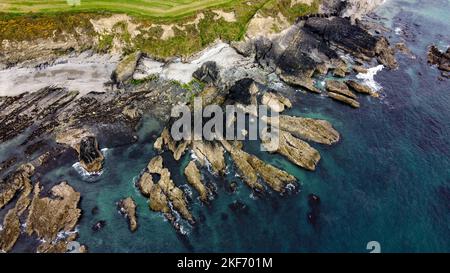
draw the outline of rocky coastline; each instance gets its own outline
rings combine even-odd
[[[192,103],[192,97],[202,97],[205,104],[236,105],[245,110],[248,115],[255,115],[252,106],[265,105],[280,114],[280,146],[273,151],[268,143],[263,143],[271,153],[278,153],[299,167],[312,172],[320,167],[321,154],[311,145],[336,145],[342,137],[329,121],[283,114],[288,109],[294,107],[296,102],[281,90],[271,89],[268,75],[275,76],[277,81],[290,88],[303,90],[328,97],[356,108],[365,107],[357,101],[359,95],[376,95],[376,91],[356,79],[355,74],[363,72],[376,62],[390,69],[397,67],[393,49],[386,38],[370,34],[367,29],[350,18],[337,16],[343,10],[336,1],[327,2],[326,10],[331,12],[332,16],[313,16],[301,18],[291,27],[278,34],[267,37],[261,36],[232,44],[225,50],[231,50],[232,56],[238,56],[241,66],[233,69],[218,61],[194,62],[195,68],[189,77],[196,79],[187,85],[149,72],[143,78],[141,69],[151,57],[137,51],[123,56],[107,85],[112,87],[108,92],[92,92],[82,95],[77,91],[51,86],[32,92],[0,97],[0,142],[5,143],[19,138],[19,152],[10,156],[0,163],[0,211],[9,208],[3,219],[3,228],[0,232],[0,251],[10,252],[20,236],[35,236],[41,240],[36,252],[67,252],[77,237],[76,226],[82,213],[78,206],[81,196],[67,180],[52,187],[49,196],[42,197],[39,175],[58,165],[58,157],[68,156],[90,174],[101,174],[106,159],[101,150],[138,142],[137,129],[144,116],[151,115],[166,126],[153,145],[158,155],[151,159],[139,176],[136,187],[148,201],[150,210],[162,214],[179,233],[183,233],[182,224],[198,225],[187,198],[178,181],[173,181],[171,171],[165,165],[164,157],[171,156],[177,162],[186,154],[195,155],[183,171],[187,182],[198,194],[201,202],[209,204],[214,202],[215,188],[211,187],[203,173],[207,172],[216,177],[223,177],[228,167],[225,158],[229,156],[243,183],[259,196],[271,191],[279,194],[296,193],[301,185],[296,177],[244,150],[243,143],[236,141],[174,141],[169,134],[170,112],[173,106]],[[119,211],[125,215],[133,233],[138,227],[135,201],[129,197],[118,202]],[[431,63],[445,68],[445,54],[432,51],[429,58]],[[326,81],[325,87],[318,84],[327,75],[332,75],[335,79]],[[87,246],[79,246],[77,252],[87,252]],[[353,59],[341,58],[344,54],[350,55]],[[356,7],[351,3],[347,12]]]

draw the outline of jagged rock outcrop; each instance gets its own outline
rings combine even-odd
[[[140,58],[141,58],[142,54],[142,53],[138,51],[128,55],[123,58],[119,63],[116,68],[114,72],[112,73],[111,78],[115,83],[123,83],[130,79],[133,75]]]
[[[320,93],[312,77],[317,74],[322,75],[326,74],[329,69],[333,69],[334,76],[346,77],[350,72],[346,63],[340,59],[338,51],[344,51],[359,60],[368,61],[375,59],[390,68],[396,68],[397,64],[394,55],[394,51],[385,38],[373,36],[364,29],[357,25],[353,25],[349,19],[332,16],[311,16],[298,21],[295,25],[272,39],[260,37],[251,41],[253,47],[247,45],[246,48],[252,49],[255,54],[256,61],[263,67],[278,74],[283,81],[291,85],[301,87],[311,92]]]
[[[247,153],[224,140],[220,141],[225,149],[231,156],[238,170],[239,174],[247,185],[253,190],[257,192],[264,192],[264,187],[259,180],[263,180],[267,185],[275,191],[282,193],[285,192],[287,185],[296,185],[296,178],[284,171],[264,162],[255,156]]]
[[[98,143],[96,138],[91,136],[83,138],[80,143],[79,154],[79,160],[81,165],[87,172],[92,173],[96,173],[100,172],[103,168],[104,158],[105,160],[104,156],[99,148]]]
[[[278,93],[270,92],[265,92],[263,96],[262,95],[261,103],[268,106],[268,107],[274,111],[279,113],[284,111],[286,107],[291,108],[292,107],[292,103],[289,99],[284,97]]]
[[[345,83],[346,85],[356,92],[363,94],[372,95],[374,92],[371,88],[354,80],[346,80]]]
[[[348,19],[337,17],[333,17],[328,19],[322,18],[309,18],[305,23],[305,28],[321,37],[326,41],[358,58],[365,59],[377,58],[380,62],[390,68],[396,68],[398,65],[395,59],[393,48],[389,47],[389,42],[383,37],[378,38],[371,35],[365,30],[356,25],[352,25]]]
[[[326,86],[328,93],[329,96],[334,99],[345,103],[355,108],[359,108],[361,106],[360,105],[355,94],[351,92],[345,83],[340,81],[333,80],[329,80],[326,82]]]
[[[267,150],[271,152],[275,152],[279,153],[284,156],[290,161],[299,166],[308,170],[314,171],[320,159],[320,155],[318,151],[310,146],[309,144],[302,140],[295,137],[291,134],[284,131],[279,131],[279,141],[275,147],[271,147],[271,143],[267,141],[263,141],[264,145]]]
[[[25,189],[30,183],[30,179],[34,172],[35,168],[32,164],[24,164],[19,167],[16,171],[6,177],[4,181],[0,181],[0,209],[10,202],[16,195],[20,191]]]
[[[186,167],[184,171],[184,173],[186,177],[189,184],[194,187],[197,192],[199,193],[200,199],[203,202],[207,203],[209,200],[209,194],[210,194],[209,190],[202,182],[201,174],[194,161],[190,161],[188,165]]]
[[[11,209],[5,216],[3,223],[3,228],[0,232],[0,252],[9,252],[12,248],[18,239],[21,231],[20,226],[19,216],[15,209]]]
[[[219,79],[219,70],[217,66],[217,63],[213,61],[209,61],[204,63],[203,62],[202,66],[193,73],[193,77],[200,81],[213,85],[217,83]]]
[[[339,133],[336,131],[328,121],[308,118],[290,116],[284,115],[279,115],[279,122],[278,126],[280,130],[285,131],[290,133],[296,137],[307,140],[323,144],[331,145],[339,141],[340,137]],[[268,121],[270,124],[270,119]]]
[[[45,198],[40,198],[41,189],[39,183],[36,183],[34,187],[33,198],[27,219],[27,233],[30,235],[34,233],[40,238],[50,241],[54,241],[60,231],[69,231],[73,230],[81,214],[81,210],[77,207],[80,199],[80,193],[76,192],[67,182],[63,182],[51,188],[51,193],[54,198],[44,197]]]
[[[252,96],[251,88],[255,83],[256,82],[252,79],[248,78],[244,78],[239,80],[232,85],[227,95],[227,99],[231,101],[232,102],[236,102],[244,105],[248,105],[251,104],[251,100]]]
[[[136,205],[134,201],[131,197],[130,197],[123,199],[118,202],[118,206],[120,213],[121,213],[128,219],[129,227],[132,232],[136,231],[138,226],[137,220],[136,209]]]
[[[225,171],[226,167],[224,155],[224,150],[222,146],[215,142],[199,141],[194,141],[192,144],[192,150],[200,164],[203,166],[210,164],[213,173],[223,175]]]
[[[159,151],[162,151],[165,146],[170,150],[173,154],[174,159],[178,161],[184,154],[187,148],[190,143],[190,141],[186,140],[184,140],[177,142],[173,140],[168,129],[164,128],[162,132],[160,137],[156,140],[154,144],[154,148]]]
[[[40,198],[41,189],[39,183],[35,183],[33,196],[26,222],[26,231],[29,236],[34,234],[43,241],[42,245],[37,250],[41,252],[45,250],[47,251],[54,250],[56,246],[58,250],[67,250],[67,246],[71,241],[75,240],[75,236],[70,234],[74,229],[81,215],[81,211],[78,207],[80,197],[80,193],[75,191],[67,182],[62,182],[51,189],[51,197]],[[67,236],[63,234],[68,234]]]
[[[179,226],[176,222],[176,218],[173,210],[179,213],[181,216],[192,224],[196,223],[195,222],[194,218],[189,210],[184,193],[181,189],[177,187],[171,179],[170,173],[168,169],[163,167],[163,158],[160,156],[155,156],[149,163],[138,183],[143,194],[149,196],[150,208],[154,211],[163,213],[168,220],[172,223],[177,230],[179,230]],[[159,181],[155,181],[153,175],[159,175]],[[150,180],[149,175],[152,177]]]
[[[436,65],[438,69],[442,70],[444,72],[450,72],[450,46],[445,52],[441,52],[436,46],[432,45],[429,49],[428,54],[428,63],[434,65]]]

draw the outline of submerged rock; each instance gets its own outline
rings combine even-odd
[[[138,226],[136,212],[136,205],[134,201],[131,197],[130,197],[123,199],[118,202],[119,211],[128,219],[129,227],[132,232],[136,231]]]
[[[92,231],[97,232],[104,228],[106,226],[106,222],[107,221],[101,220],[97,222],[92,226],[91,230],[92,228]]]
[[[80,143],[79,156],[80,164],[87,172],[92,173],[98,173],[103,169],[104,157],[102,153],[99,149],[98,143],[96,138],[91,136],[83,138]]]

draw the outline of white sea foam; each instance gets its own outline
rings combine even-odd
[[[84,180],[90,182],[94,182],[98,180],[101,176],[103,174],[103,170],[99,172],[92,172],[92,173],[87,171],[81,166],[80,162],[77,162],[72,165],[72,166],[77,172],[81,177]]]
[[[367,72],[368,73],[360,73],[356,75],[357,78],[363,80],[364,83],[371,88],[376,91],[378,91],[382,89],[382,86],[377,83],[374,78],[377,73],[381,71],[384,67],[383,65],[379,65],[368,69]]]
[[[402,33],[402,29],[400,27],[396,27],[394,30],[395,34],[397,35],[401,35]]]

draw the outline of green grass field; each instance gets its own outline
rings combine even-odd
[[[234,41],[241,40],[244,36],[250,21],[258,12],[264,16],[275,16],[281,13],[291,24],[299,16],[317,12],[321,0],[314,0],[309,4],[298,3],[293,6],[291,0],[24,0],[0,0],[0,51],[2,47],[2,41],[32,41],[38,39],[62,39],[68,34],[78,37],[80,30],[85,34],[99,38],[95,49],[102,52],[107,52],[112,46],[114,38],[118,38],[127,45],[126,52],[131,52],[139,50],[157,57],[187,56],[202,49],[217,39],[225,41]],[[132,16],[134,23],[139,24],[141,34],[132,38],[126,27],[121,23],[116,24],[113,31],[108,34],[100,34],[95,32],[90,20],[108,17],[113,13],[125,13]],[[168,39],[161,39],[163,29],[156,24],[169,24],[179,26],[173,27],[174,35]],[[234,13],[236,21],[228,21],[216,18],[215,9]],[[195,24],[185,24],[193,21],[200,12],[205,17]],[[68,2],[77,4],[69,5]]]
[[[76,12],[94,12],[99,11],[118,12],[147,17],[168,18],[176,18],[195,13],[196,11],[214,7],[231,5],[235,2],[243,2],[240,0],[29,0],[25,1],[11,0],[0,0],[0,11],[8,13],[27,13],[31,12],[38,13],[54,13],[71,11]]]

